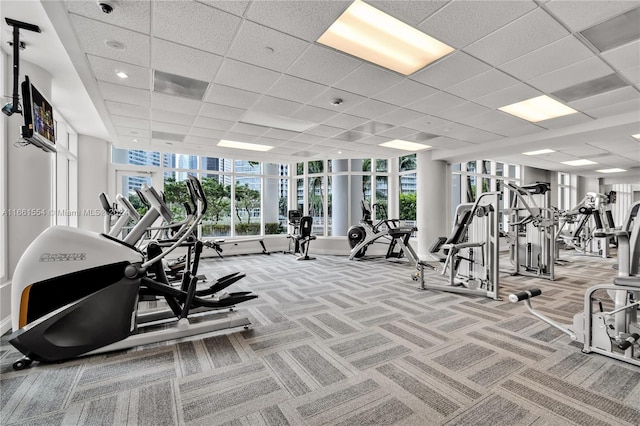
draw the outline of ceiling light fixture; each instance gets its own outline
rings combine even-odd
[[[554,150],[550,149],[541,149],[543,150],[539,150],[527,152],[522,153],[523,155],[527,155],[532,156],[546,154],[555,152]]]
[[[225,140],[219,140],[221,141],[216,145],[220,147],[239,149],[249,150],[256,151],[267,151],[273,148],[273,146],[264,145],[233,141]]]
[[[632,135],[632,137],[638,140],[640,140],[640,134],[636,134]]]
[[[603,173],[616,173],[623,172],[627,171],[624,169],[616,168],[612,168],[610,169],[606,169],[596,170],[596,172]]]
[[[317,42],[405,75],[409,75],[455,50],[455,49],[435,39],[407,24],[359,0],[355,0],[345,11],[317,40]]]
[[[531,122],[538,122],[571,114],[579,112],[545,95],[537,97],[502,107],[497,109],[502,111]]]
[[[598,163],[590,160],[582,159],[578,159],[580,160],[574,160],[562,162],[562,164],[573,166],[580,166],[597,164]]]
[[[125,72],[119,71],[120,72],[116,72],[116,74],[119,78],[124,79],[128,78],[128,76]]]
[[[122,51],[126,50],[126,47],[122,42],[114,40],[105,40],[105,45],[115,50]]]
[[[397,139],[391,141],[379,144],[379,146],[409,151],[417,151],[430,148],[432,146]]]

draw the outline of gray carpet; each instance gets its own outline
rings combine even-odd
[[[543,313],[559,321],[570,322],[574,313],[581,310],[583,290],[592,284],[612,282],[614,260],[564,255],[572,262],[556,268],[556,282],[501,274],[501,291],[504,301],[432,291],[420,291],[410,277],[414,270],[406,261],[392,262],[381,259],[349,261],[345,257],[317,256],[317,260],[301,262],[289,255],[275,254],[228,257],[204,261],[202,272],[213,278],[241,269],[247,276],[228,290],[254,290],[260,297],[237,307],[252,319],[251,330],[230,330],[179,342],[161,343],[128,351],[82,358],[55,365],[35,365],[17,373],[10,367],[19,354],[3,339],[0,348],[0,423],[4,425],[177,425],[393,425],[640,425],[640,369],[596,354],[585,354],[564,335],[529,315],[522,304],[510,304],[505,298],[511,291],[531,287],[542,287],[544,293],[534,301]],[[440,280],[439,275],[429,272],[429,280]]]

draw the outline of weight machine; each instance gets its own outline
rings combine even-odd
[[[510,248],[510,260],[514,268],[510,273],[514,275],[529,276],[554,280],[554,268],[556,253],[555,243],[556,229],[558,224],[555,211],[550,206],[550,185],[546,183],[538,183],[526,185],[521,187],[511,183],[505,183],[506,186],[514,196],[506,213],[508,218],[508,227],[507,238]]]
[[[448,283],[426,283],[424,275],[425,267],[437,271],[438,269],[427,261],[417,261],[417,271],[412,277],[413,281],[420,281],[420,290],[428,289],[484,296],[496,300],[501,300],[499,296],[499,224],[500,192],[495,192],[481,194],[474,203],[461,204],[457,207],[455,224],[449,237],[439,237],[430,248],[430,255],[436,260],[442,263],[441,275],[448,274]]]
[[[601,238],[618,237],[618,273],[612,284],[600,284],[587,289],[584,296],[584,311],[574,316],[572,325],[560,324],[533,309],[530,299],[543,293],[538,289],[531,289],[512,294],[508,298],[513,304],[523,300],[529,311],[536,317],[566,334],[573,340],[583,344],[582,352],[589,353],[594,352],[640,366],[640,323],[638,323],[638,311],[640,307],[640,215],[640,201],[632,204],[624,229],[617,231],[597,231],[593,237]],[[612,308],[605,312],[604,305]],[[598,311],[594,311],[594,304],[598,306]]]

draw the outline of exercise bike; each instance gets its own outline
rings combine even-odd
[[[638,311],[640,307],[640,215],[640,202],[636,202],[631,207],[625,226],[622,230],[610,232],[598,231],[594,236],[598,238],[618,237],[618,273],[612,284],[596,285],[586,290],[584,297],[584,311],[574,316],[572,325],[559,324],[532,308],[531,299],[543,293],[540,289],[531,289],[511,294],[508,299],[514,303],[523,301],[529,311],[536,317],[566,334],[573,340],[583,344],[583,353],[594,352],[640,366],[640,323],[638,323]],[[610,300],[594,297],[595,292],[607,294]],[[604,311],[604,303],[614,306],[611,310]],[[594,304],[598,306],[598,310],[594,311]]]
[[[23,369],[33,362],[57,362],[79,356],[124,349],[141,345],[180,338],[235,327],[249,327],[249,319],[234,312],[218,315],[223,308],[231,309],[236,304],[258,297],[250,292],[228,293],[221,297],[215,293],[220,286],[197,290],[197,277],[193,276],[180,288],[171,287],[162,273],[161,260],[187,240],[203,217],[206,207],[204,193],[199,185],[198,190],[199,202],[203,207],[187,230],[163,252],[158,246],[149,252],[147,259],[135,246],[107,235],[69,227],[55,226],[44,231],[26,250],[17,265],[12,285],[12,326],[14,331],[8,341],[24,355],[13,364],[14,369]],[[172,215],[155,189],[143,186],[142,191],[151,206],[131,232],[142,235],[147,227],[161,217],[169,223]],[[153,294],[166,300],[169,309],[147,315],[138,312],[139,296]],[[190,321],[195,310],[215,311],[216,315],[203,316],[201,322]],[[155,269],[155,279],[151,279],[147,272]],[[153,328],[158,321],[164,322],[161,328]]]

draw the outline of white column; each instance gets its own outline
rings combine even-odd
[[[332,206],[332,223],[331,236],[346,236],[348,228],[353,224],[349,220],[349,204],[350,200],[349,195],[348,174],[342,175],[333,175],[331,188]],[[341,160],[332,160],[332,173],[348,172],[348,160],[343,159]]]
[[[426,258],[429,247],[439,236],[447,236],[450,231],[447,209],[450,192],[450,181],[447,177],[447,166],[445,162],[438,160],[432,160],[432,151],[422,151],[417,153],[417,202],[418,254],[421,259]]]
[[[363,180],[362,175],[353,173],[362,171],[362,159],[351,159],[351,171],[350,175],[351,179],[351,194],[349,198],[349,204],[351,205],[350,218],[350,224],[354,225],[359,223],[362,218],[362,212],[360,203],[364,198],[362,186],[363,184]]]

